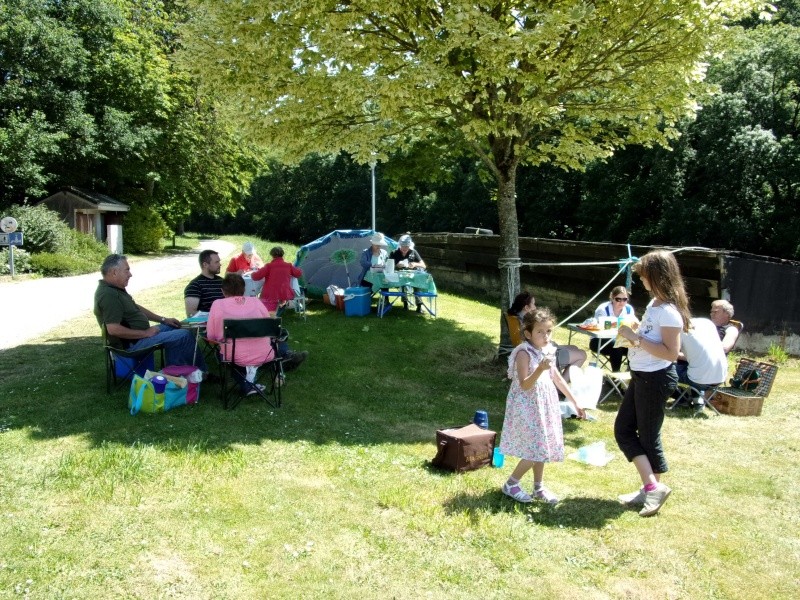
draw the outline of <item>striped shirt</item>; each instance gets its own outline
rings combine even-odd
[[[184,298],[199,298],[198,311],[209,312],[212,304],[215,300],[223,298],[222,287],[223,278],[215,275],[213,278],[209,278],[201,274],[189,282],[184,291]]]

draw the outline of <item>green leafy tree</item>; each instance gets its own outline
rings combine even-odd
[[[195,83],[169,60],[177,45],[176,27],[184,15],[178,3],[168,0],[0,0],[0,173],[0,205],[39,198],[65,184],[100,190],[122,199],[153,204],[174,227],[194,208],[218,213],[233,212],[239,205],[259,164],[256,154],[241,142],[219,117],[206,96],[199,96]]]
[[[475,153],[495,178],[502,257],[513,263],[519,254],[515,175],[520,164],[550,164],[576,170],[628,143],[664,144],[675,135],[675,123],[691,109],[703,82],[702,61],[728,18],[748,13],[758,2],[718,0],[707,3],[656,0],[512,2],[360,0],[335,3],[320,0],[298,3],[284,0],[266,3],[189,0],[193,18],[184,33],[188,51],[185,64],[208,86],[219,92],[229,113],[254,138],[294,156],[317,150],[327,152],[345,149],[365,164],[422,141],[447,141],[450,147]],[[512,268],[510,288],[501,291],[504,306],[519,287],[519,271]]]
[[[717,86],[717,92],[705,99],[695,121],[687,119],[680,125],[681,137],[672,143],[671,149],[631,147],[618,152],[610,160],[590,165],[585,175],[574,176],[562,175],[562,185],[576,187],[578,229],[574,239],[718,247],[788,258],[800,257],[796,234],[800,218],[800,169],[800,40],[800,29],[779,19],[735,32],[729,51],[711,62],[707,80]],[[542,185],[544,195],[551,192]]]

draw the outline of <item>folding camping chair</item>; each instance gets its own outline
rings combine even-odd
[[[282,316],[287,308],[293,310],[305,320],[307,319],[306,310],[306,306],[307,300],[304,288],[300,287],[299,282],[297,278],[291,277],[291,285],[294,292],[294,298],[280,305],[275,314],[278,318]]]
[[[281,387],[284,381],[283,360],[277,356],[277,345],[276,340],[281,334],[281,318],[254,318],[252,319],[224,319],[223,324],[223,344],[230,342],[230,356],[221,355],[220,361],[222,381],[221,388],[223,409],[234,409],[246,395],[257,395],[276,408],[281,407]],[[236,369],[241,377],[246,377],[240,371],[245,368],[236,364],[236,349],[237,341],[248,338],[269,338],[274,352],[273,359],[259,365],[251,365],[257,368],[253,382],[246,382],[247,391],[243,392],[234,370]],[[266,382],[261,385],[261,379]]]
[[[505,318],[512,346],[515,347],[522,343],[522,336],[520,330],[519,321],[517,317],[504,313]]]
[[[107,394],[111,393],[112,388],[116,389],[132,379],[133,375],[137,373],[142,374],[149,368],[155,369],[155,355],[160,354],[160,365],[165,367],[164,350],[163,344],[158,344],[139,350],[129,350],[111,345],[105,323],[102,327],[102,332],[106,370],[106,384]]]

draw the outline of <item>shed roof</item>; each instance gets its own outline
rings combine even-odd
[[[87,203],[101,211],[110,212],[129,212],[130,206],[106,195],[97,192],[84,190],[76,187],[69,186],[63,188],[58,192],[42,201],[46,203],[51,200],[58,198],[58,196],[70,196],[74,199],[82,201],[81,203]]]

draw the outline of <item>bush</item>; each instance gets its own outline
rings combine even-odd
[[[15,274],[31,272],[33,269],[31,262],[31,257],[29,253],[24,250],[19,248],[15,248],[14,253],[14,266]],[[8,247],[4,247],[0,252],[0,275],[10,275],[10,265],[9,258],[10,250]]]
[[[125,252],[130,253],[156,252],[161,250],[163,240],[170,235],[171,231],[159,213],[150,207],[134,203],[125,219],[123,241]]]
[[[34,270],[40,273],[44,276],[55,277],[59,277],[89,273],[99,270],[99,263],[94,262],[81,257],[76,257],[64,254],[57,254],[45,252],[32,255],[31,260]]]
[[[108,247],[103,243],[98,241],[92,236],[70,229],[69,232],[67,254],[72,257],[81,259],[96,265],[94,270],[98,269],[104,259],[109,253]]]
[[[29,253],[46,252],[62,252],[66,250],[71,231],[69,227],[56,212],[49,209],[43,205],[36,206],[18,205],[11,208],[8,214],[18,221],[20,230],[24,233],[24,247]]]

